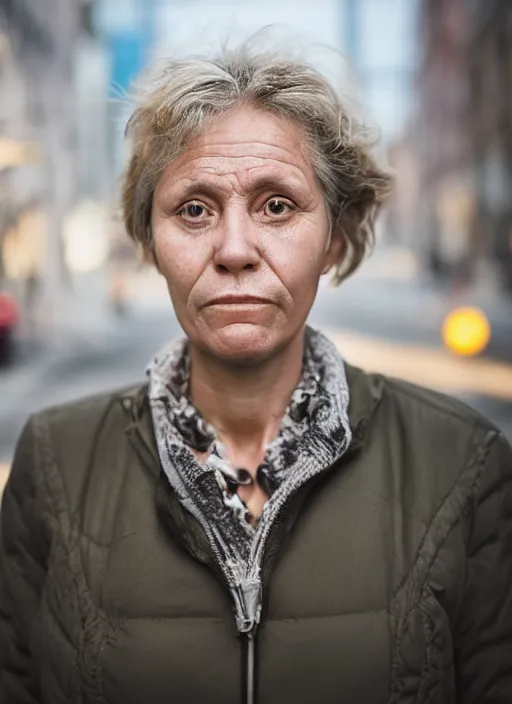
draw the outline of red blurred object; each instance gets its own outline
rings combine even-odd
[[[9,329],[14,327],[18,324],[20,317],[20,311],[19,306],[15,298],[11,295],[5,292],[0,292],[0,328]]]

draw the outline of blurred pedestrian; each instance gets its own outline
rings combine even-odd
[[[371,156],[368,136],[326,80],[311,65],[273,53],[257,52],[249,44],[210,60],[170,60],[157,82],[148,82],[128,126],[133,150],[123,190],[126,228],[165,278],[185,338],[168,346],[150,363],[148,383],[34,414],[23,431],[3,501],[0,549],[0,701],[12,704],[82,701],[118,704],[207,702],[211,704],[389,703],[509,704],[512,700],[512,450],[496,428],[463,405],[442,395],[347,365],[327,337],[305,325],[321,275],[330,271],[336,284],[358,268],[372,240],[375,217],[390,188],[390,178]]]
[[[15,331],[20,319],[19,307],[15,298],[9,293],[0,291],[0,366],[8,365],[12,360],[14,353],[15,335]]]
[[[128,307],[128,292],[127,273],[122,267],[116,267],[111,270],[109,275],[108,298],[110,304],[115,314],[119,317],[123,317],[126,315]]]
[[[24,297],[25,321],[26,319],[27,336],[32,345],[38,340],[39,336],[38,324],[40,312],[41,292],[42,292],[41,279],[39,272],[31,270],[25,280]]]
[[[496,250],[495,254],[497,262],[502,272],[504,287],[508,295],[512,295],[512,208],[508,208],[502,215],[498,222],[496,237]]]

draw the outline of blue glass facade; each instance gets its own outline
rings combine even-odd
[[[98,0],[94,14],[94,22],[97,34],[105,40],[110,59],[110,97],[117,97],[129,89],[132,82],[146,65],[149,53],[154,37],[154,3],[150,0],[125,0],[121,3],[116,0]]]

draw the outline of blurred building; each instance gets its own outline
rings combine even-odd
[[[49,335],[54,324],[59,322],[61,305],[76,264],[76,256],[70,260],[69,252],[83,251],[83,224],[94,208],[81,206],[85,202],[97,203],[105,214],[113,199],[123,161],[123,135],[128,105],[127,94],[131,83],[146,63],[152,39],[153,1],[146,0],[0,0],[0,275],[8,287],[27,303],[27,308],[41,321],[40,330]],[[97,238],[110,235],[104,227],[90,235],[90,249],[97,252],[108,250]],[[88,262],[99,258],[84,256]]]
[[[80,199],[104,200],[109,198],[113,177],[110,158],[108,96],[108,83],[110,72],[110,59],[107,48],[95,30],[93,19],[95,3],[91,0],[81,5],[80,29],[75,46],[75,68],[74,85],[77,144],[76,162],[77,192]]]
[[[415,31],[419,0],[392,0],[388,2],[377,3],[372,0],[341,0],[342,34],[341,45],[354,69],[369,122],[378,128],[381,138],[382,157],[387,154],[396,170],[395,195],[378,222],[377,240],[383,244],[408,246],[411,234],[415,230],[417,211],[417,161],[411,150],[408,139],[404,138],[412,108],[414,80],[418,61],[418,44]]]
[[[23,239],[21,223],[26,219],[26,215],[40,194],[42,180],[41,175],[42,152],[36,139],[36,132],[31,119],[34,103],[22,72],[15,59],[12,43],[4,25],[0,29],[0,129],[0,289],[7,285],[7,280],[21,280],[43,265],[39,256],[41,249],[34,240],[38,239],[39,231],[33,233],[32,242]]]
[[[389,161],[394,171],[394,188],[392,196],[385,210],[387,241],[391,245],[409,249],[413,255],[418,254],[417,258],[421,261],[418,208],[421,196],[420,170],[418,152],[415,141],[414,129],[409,124],[401,135],[390,141],[387,152]]]
[[[470,26],[465,0],[423,0],[420,7],[419,18],[420,43],[422,48],[417,84],[417,112],[413,134],[420,167],[420,185],[417,234],[422,251],[432,270],[440,274],[445,271],[463,270],[471,256],[473,245],[472,240],[471,205],[474,201],[474,189],[469,122],[470,98],[467,59],[467,48]]]
[[[475,230],[479,255],[495,262],[499,273],[508,289],[512,292],[512,55],[512,2],[508,0],[466,0],[470,17],[470,31],[468,45],[468,69],[470,88],[469,130],[475,176],[476,207]]]
[[[18,210],[18,220],[15,227],[8,230],[9,258],[15,256],[17,276],[32,282],[37,279],[38,296],[32,299],[32,303],[41,307],[44,320],[51,326],[57,308],[65,273],[62,243],[62,229],[65,216],[76,195],[76,127],[74,89],[74,55],[79,26],[81,0],[2,0],[0,11],[1,29],[9,42],[17,83],[2,87],[2,94],[18,102],[17,129],[17,140],[31,140],[39,145],[40,160],[31,173],[10,168],[8,188],[11,206]],[[43,232],[39,229],[28,237],[26,223],[42,222]],[[34,260],[33,251],[42,251],[42,256]],[[22,102],[16,100],[17,93],[25,97]],[[45,241],[40,248],[41,235]]]
[[[411,107],[411,92],[417,60],[417,44],[414,31],[418,0],[393,0],[379,3],[372,0],[340,0],[342,26],[341,45],[355,71],[361,90],[364,106],[381,131],[384,142],[389,142],[404,130]]]
[[[156,0],[92,0],[91,23],[93,33],[105,52],[107,72],[103,73],[107,91],[105,104],[107,112],[105,123],[107,130],[107,148],[106,153],[110,169],[110,183],[114,183],[124,165],[125,156],[124,129],[130,109],[129,98],[133,83],[146,66],[151,57],[155,32]]]
[[[512,212],[509,196],[512,185],[512,100],[512,3],[508,0],[421,0],[418,15],[418,32],[421,54],[416,82],[417,109],[406,134],[394,147],[395,159],[406,159],[417,180],[417,224],[410,238],[429,270],[443,280],[476,283],[483,281],[488,285],[512,287]],[[398,227],[404,229],[403,204],[395,202],[394,206]]]

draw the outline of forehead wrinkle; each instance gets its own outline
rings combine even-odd
[[[196,142],[192,141],[189,144],[188,152],[199,151],[207,153],[214,152],[219,149],[228,152],[237,151],[241,148],[244,149],[259,150],[263,147],[271,151],[284,151],[295,155],[298,145],[302,155],[304,144],[302,139],[294,139],[285,133],[285,140],[288,142],[294,142],[294,144],[277,144],[274,140],[281,138],[276,134],[273,140],[267,141],[260,139],[250,139],[243,142],[235,136],[231,141],[227,141],[221,140],[217,141],[214,139],[208,142],[206,134],[201,141]],[[239,156],[243,157],[247,154],[229,154],[229,156]]]
[[[207,190],[212,189],[226,194],[234,188],[233,179],[237,181],[241,192],[249,192],[265,185],[274,183],[311,192],[311,185],[307,176],[300,167],[283,160],[271,160],[285,165],[289,171],[285,172],[274,164],[269,164],[267,158],[241,156],[240,158],[253,160],[255,158],[266,163],[236,167],[232,164],[221,163],[202,165],[196,164],[188,174],[180,179],[174,180],[171,186],[180,191],[187,192],[203,188]],[[232,161],[223,157],[222,161]],[[229,179],[229,186],[224,180]]]
[[[203,136],[192,140],[181,156],[177,158],[176,167],[183,161],[187,161],[209,157],[240,159],[254,158],[259,159],[270,159],[289,164],[289,160],[277,156],[274,152],[283,152],[292,156],[294,161],[299,156],[306,166],[309,166],[308,150],[303,139],[290,137],[289,133],[284,133],[284,141],[281,135],[275,135],[272,141],[266,141],[259,139],[250,139],[246,141],[242,141],[234,135],[231,141],[207,139],[213,135],[207,131]],[[277,143],[275,139],[286,143]],[[262,152],[262,147],[268,153]]]
[[[196,158],[199,160],[211,158],[222,160],[255,160],[267,162],[274,162],[299,171],[303,175],[307,171],[313,172],[312,165],[302,149],[298,150],[288,149],[282,146],[268,145],[272,147],[273,151],[282,152],[291,155],[292,160],[283,156],[279,157],[277,154],[253,154],[249,153],[237,154],[217,154],[213,153],[209,154],[204,154]],[[254,146],[254,142],[242,143],[237,142],[232,145],[247,147]],[[256,165],[248,167],[249,169],[258,168]],[[298,155],[301,159],[296,159]],[[227,145],[219,145],[221,147]]]

